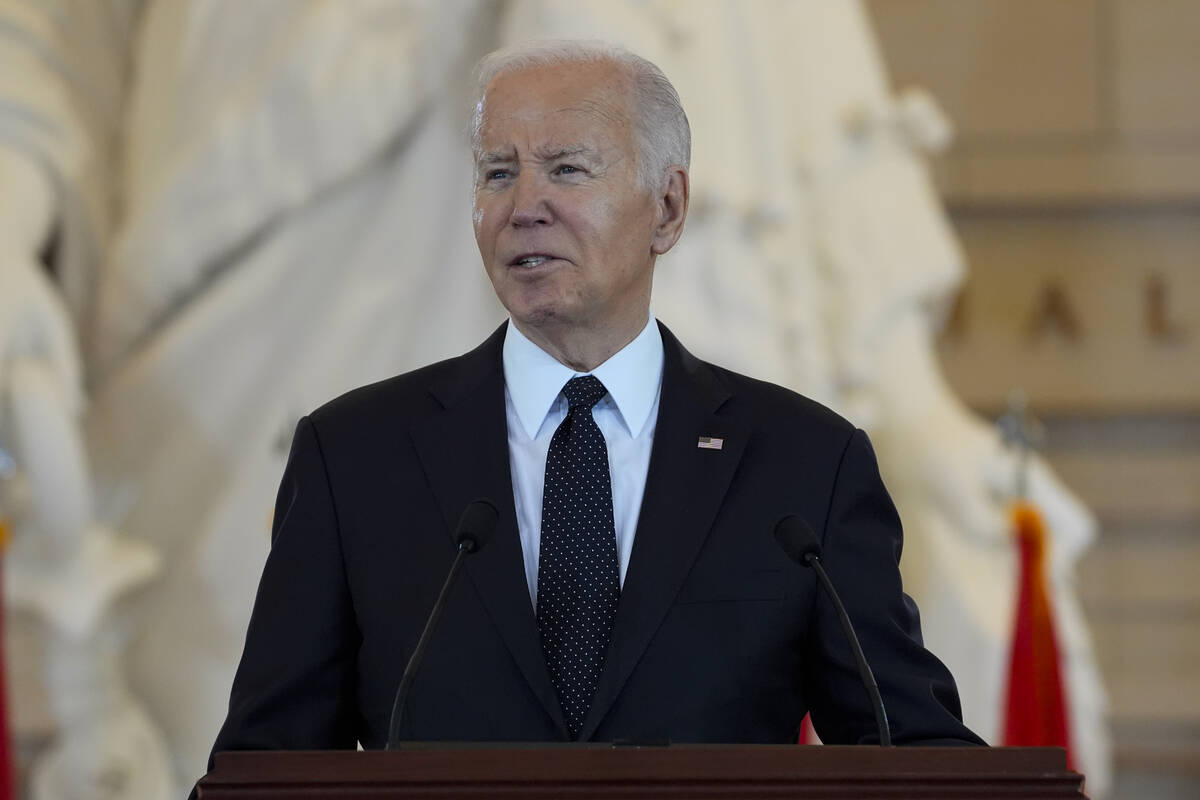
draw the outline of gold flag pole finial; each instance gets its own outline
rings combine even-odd
[[[1031,454],[1044,446],[1046,437],[1044,425],[1028,412],[1028,402],[1024,391],[1017,389],[1010,393],[1008,403],[1008,411],[996,421],[1005,445],[1016,449],[1017,456],[1015,484],[1016,500],[1021,501],[1026,500],[1028,495],[1029,462]]]
[[[4,554],[10,541],[12,532],[11,521],[7,515],[3,501],[5,493],[2,491],[4,483],[14,478],[16,474],[16,466],[15,459],[0,445],[0,557]]]

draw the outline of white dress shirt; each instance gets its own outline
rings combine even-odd
[[[611,481],[619,578],[623,586],[641,506],[658,412],[664,354],[661,336],[652,314],[645,327],[634,340],[589,373],[579,373],[553,358],[523,335],[509,320],[503,348],[508,443],[516,513],[530,598],[536,609],[541,520],[546,460],[552,436],[567,414],[569,406],[561,390],[569,379],[584,374],[593,374],[609,391],[591,410],[607,446]]]

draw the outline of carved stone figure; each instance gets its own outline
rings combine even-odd
[[[47,232],[53,206],[49,184],[32,162],[0,149],[0,182],[8,199],[0,204],[0,260],[0,428],[11,467],[0,481],[0,515],[11,522],[15,533],[5,559],[6,606],[30,613],[39,622],[46,642],[46,691],[58,730],[53,747],[34,766],[32,786],[36,800],[158,800],[175,788],[162,735],[129,689],[120,668],[126,639],[113,605],[122,597],[152,579],[160,569],[158,555],[145,544],[113,532],[96,521],[87,464],[78,423],[81,408],[80,373],[68,316],[36,260],[36,245]]]

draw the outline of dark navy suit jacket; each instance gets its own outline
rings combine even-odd
[[[901,525],[866,436],[829,410],[790,391],[697,360],[663,327],[665,358],[660,407],[643,503],[605,667],[581,733],[581,740],[637,739],[682,742],[794,742],[806,711],[826,743],[877,742],[873,713],[834,610],[811,571],[789,560],[773,540],[773,524],[784,513],[800,513],[822,540],[826,569],[839,589],[881,688],[895,743],[981,743],[962,723],[952,675],[922,646],[916,609],[900,588]],[[569,736],[543,657],[525,577],[513,501],[506,431],[501,328],[478,348],[463,356],[350,392],[300,421],[277,500],[272,548],[263,574],[225,722],[213,750],[383,747],[396,686],[455,553],[450,536],[462,510],[473,498],[490,498],[500,510],[499,525],[486,547],[469,558],[412,689],[403,734],[415,740],[564,741]],[[723,439],[722,449],[697,448],[701,435]]]

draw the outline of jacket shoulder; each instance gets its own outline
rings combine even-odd
[[[782,436],[799,435],[813,443],[827,441],[832,446],[843,448],[856,430],[856,426],[828,407],[802,394],[777,384],[751,377],[701,359],[689,352],[667,327],[659,322],[669,366],[679,370],[706,400],[720,405],[717,414],[738,416],[750,422],[753,427],[767,426],[771,433]]]
[[[400,412],[428,407],[433,400],[429,387],[449,371],[457,358],[440,362],[352,389],[319,406],[309,414],[314,423],[323,426],[340,423],[344,421],[371,419],[382,413],[393,416]]]
[[[730,395],[727,405],[729,412],[747,415],[761,425],[766,425],[776,434],[783,437],[798,436],[805,438],[809,446],[821,444],[841,450],[858,428],[853,423],[823,404],[787,387],[747,376],[719,366],[705,363],[718,380],[728,388]]]
[[[316,427],[335,430],[358,429],[410,424],[418,417],[445,407],[496,374],[502,372],[500,353],[506,327],[502,325],[493,335],[472,351],[348,391],[319,407],[309,415]]]

